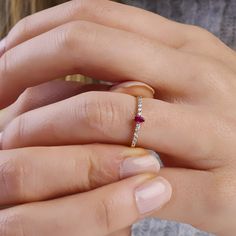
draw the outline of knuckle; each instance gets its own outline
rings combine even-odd
[[[92,7],[92,3],[91,5],[90,0],[75,0],[71,1],[71,7],[69,8],[70,14],[72,17],[72,19],[77,19],[79,14],[83,13],[87,13],[87,11]]]
[[[23,222],[23,217],[19,214],[16,212],[10,213],[5,211],[5,212],[0,215],[0,235],[3,236],[26,236],[26,235]]]
[[[101,230],[102,228],[103,233],[106,234],[111,233],[115,225],[113,218],[114,215],[115,217],[114,204],[111,199],[106,199],[108,198],[104,199],[100,200],[96,207],[95,216],[95,221],[96,225],[98,225]]]
[[[16,135],[15,135],[17,143],[20,142],[21,139],[22,141],[25,134],[26,125],[27,121],[26,120],[26,116],[24,115],[19,116],[17,119],[16,117],[15,123]]]
[[[25,167],[18,161],[14,158],[12,158],[0,164],[0,179],[3,187],[1,190],[2,192],[8,200],[9,201],[11,201],[17,199],[20,201],[24,198],[24,191],[23,186],[24,188],[25,171]]]
[[[24,138],[26,131],[27,126],[26,125],[26,116],[24,115],[20,115],[20,116],[16,118],[8,125],[4,131],[3,139],[2,141],[2,145],[5,149],[9,149],[15,147],[19,147],[24,139]]]
[[[197,35],[199,39],[199,37],[202,38],[215,38],[215,37],[212,33],[205,29],[199,26],[190,26],[196,37]]]
[[[72,52],[77,58],[79,54],[83,54],[82,50],[84,49],[86,45],[90,45],[92,43],[96,41],[97,30],[94,26],[94,24],[86,21],[80,20],[78,21],[71,22],[61,28],[58,35],[57,34],[56,42],[62,50],[66,50],[68,54],[68,50],[71,54]]]
[[[19,113],[23,114],[22,113],[27,111],[32,110],[35,108],[35,105],[38,105],[38,100],[35,92],[32,88],[28,88],[18,97],[17,104],[17,108],[19,112]]]
[[[80,175],[80,179],[79,183],[76,183],[77,187],[80,191],[86,191],[90,190],[94,188],[94,184],[91,182],[94,169],[94,167],[91,158],[86,154],[81,156],[83,157],[81,158],[74,158],[72,161],[72,169],[74,173],[74,176],[78,175],[78,173],[82,173],[84,174]]]
[[[102,160],[100,158],[96,158],[98,157],[97,151],[99,150],[90,150],[87,152],[87,156],[84,164],[87,168],[87,170],[88,170],[86,175],[87,185],[89,188],[91,190],[109,183],[111,183],[118,179],[120,178],[116,175],[117,170],[112,166],[115,166],[111,164],[112,161],[107,164]],[[118,160],[117,163],[119,163]]]
[[[191,30],[191,32],[194,32],[191,35],[191,41],[195,39],[195,40],[199,41],[199,40],[203,41],[209,45],[212,44],[215,46],[222,44],[221,40],[212,33],[209,31],[199,26],[189,26]]]
[[[31,26],[33,21],[31,16],[27,16],[16,23],[16,24],[9,33],[9,40],[19,38],[20,36],[24,36],[24,38],[28,38],[30,37],[30,33],[32,28]]]
[[[217,91],[219,94],[219,91],[221,92],[220,94],[223,95],[229,93],[231,90],[231,86],[229,81],[225,79],[224,80],[225,69],[223,65],[217,61],[212,59],[211,60],[207,59],[202,59],[201,63],[199,63],[199,67],[200,71],[199,70],[198,77],[199,75],[201,79],[202,78],[201,82],[206,85],[207,85],[208,90],[210,88],[211,90],[209,91],[213,92]]]
[[[208,31],[205,29],[199,26],[193,25],[195,26],[191,26],[192,28],[192,30],[194,30],[196,34],[200,35],[204,35],[205,37],[206,33],[208,36],[209,31]]]
[[[83,15],[90,16],[105,16],[102,14],[107,12],[107,10],[104,3],[100,1],[86,0],[74,0],[73,2],[72,0],[71,10],[71,14],[74,19],[78,19],[78,16],[82,13]]]
[[[77,189],[81,191],[86,191],[91,190],[109,183],[111,183],[121,178],[117,171],[119,164],[123,159],[121,156],[117,155],[108,162],[104,161],[104,159],[100,157],[99,153],[104,153],[99,150],[99,146],[91,146],[88,148],[79,148],[78,151],[82,154],[80,159],[76,158],[72,159],[72,167],[71,169],[75,176],[79,173],[83,173],[80,176],[80,183],[76,182]],[[115,147],[112,147],[113,153]]]
[[[77,111],[77,117],[82,115],[83,122],[85,123],[88,128],[96,131],[107,137],[111,135],[111,128],[115,125],[120,126],[122,114],[121,115],[121,110],[118,104],[117,105],[113,99],[105,99],[104,97],[98,96],[97,96],[96,92],[89,92],[86,97],[84,95],[84,99],[80,99],[79,104]]]
[[[0,89],[3,94],[4,94],[4,90],[2,89],[6,89],[4,87],[4,82],[9,81],[10,69],[10,65],[11,65],[10,63],[11,61],[9,57],[10,57],[10,52],[6,52],[1,58],[0,63],[0,74],[1,84]]]
[[[73,22],[71,22],[61,27],[57,34],[53,34],[52,37],[54,37],[53,40],[55,40],[55,44],[57,48],[61,51],[63,50],[67,50],[69,52],[73,51],[75,46],[75,36],[74,38],[75,30],[75,23]]]

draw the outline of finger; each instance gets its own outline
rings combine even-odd
[[[111,234],[108,235],[110,236],[131,236],[131,227],[128,227],[128,228],[115,232]]]
[[[154,210],[159,209],[169,201],[171,197],[171,185],[163,178],[159,177],[153,178],[149,175],[140,175],[109,185],[105,186],[95,190],[51,201],[29,204],[2,211],[0,214],[2,225],[0,229],[1,236],[5,232],[5,236],[18,235],[23,231],[25,236],[35,235],[36,236],[42,235],[47,236],[51,236],[52,232],[58,236],[62,236],[66,235],[75,236],[79,235],[88,236],[94,235],[99,236],[103,236],[112,233],[129,226],[143,216],[150,214]]]
[[[124,94],[105,92],[89,92],[66,100],[23,114],[10,123],[3,132],[2,139],[2,147],[6,149],[29,146],[48,145],[57,145],[100,142],[105,143],[115,143],[119,144],[130,145],[133,136],[134,128],[134,118],[137,105],[137,101],[134,97]],[[222,142],[222,135],[219,129],[220,125],[219,121],[213,115],[202,112],[199,117],[199,111],[192,106],[172,104],[158,100],[150,99],[143,99],[143,115],[146,120],[139,133],[138,145],[164,154],[172,155],[181,160],[186,165],[192,165],[200,167],[199,162],[192,161],[202,159],[202,166],[207,167],[206,157],[211,155],[212,151],[218,150]],[[208,163],[210,166],[219,164],[220,158],[216,156],[214,162]]]
[[[28,89],[22,94],[20,96],[15,103],[4,109],[0,111],[0,131],[12,120],[19,115],[31,110],[44,106],[60,101],[84,92],[96,90],[107,90],[109,86],[100,84],[86,84],[77,82],[60,80],[54,80]]]
[[[150,38],[157,39],[163,43],[173,47],[177,47],[183,44],[186,39],[190,36],[187,30],[190,27],[179,23],[171,21],[153,13],[141,9],[111,1],[98,0],[88,1],[71,1],[40,12],[23,19],[13,28],[7,38],[7,48],[8,50],[16,45],[66,23],[77,20],[81,20],[90,21],[99,24],[140,34]],[[157,29],[159,30],[152,30]]]
[[[184,51],[210,56],[219,60],[231,67],[234,71],[235,65],[235,53],[216,37],[205,29],[190,25],[182,24],[172,21],[161,16],[141,9],[110,1],[99,0],[93,1],[83,1],[71,1],[43,11],[27,17],[20,21],[13,29],[8,36],[2,43],[4,43],[4,50],[0,51],[0,56],[7,50],[23,42],[48,31],[63,24],[76,20],[84,20],[127,31],[139,34],[149,38],[157,40],[171,47],[179,48]]]
[[[10,50],[1,57],[0,64],[0,106],[5,106],[14,101],[18,95],[27,88],[65,75],[79,73],[100,80],[116,81],[138,80],[150,85],[163,91],[168,91],[176,95],[190,93],[189,90],[185,90],[183,84],[188,83],[192,97],[198,87],[194,79],[204,60],[199,63],[195,63],[196,57],[190,54],[185,54],[181,52],[167,47],[162,44],[140,36],[136,34],[99,25],[94,23],[82,21],[77,21],[62,26],[30,40]],[[180,70],[187,60],[188,62],[188,68]]]
[[[152,217],[157,217],[163,219],[180,222],[186,223],[191,225],[199,229],[210,232],[216,230],[214,219],[212,225],[209,221],[209,217],[213,215],[219,215],[221,214],[216,212],[218,202],[216,198],[217,184],[215,180],[215,177],[213,172],[186,169],[178,168],[162,168],[159,174],[169,181],[172,186],[172,197],[170,202],[163,208],[153,214]]]
[[[39,201],[70,195],[76,193],[88,191],[104,185],[109,184],[134,175],[145,173],[150,173],[157,174],[160,168],[157,159],[148,152],[142,149],[134,149],[112,145],[101,145],[95,144],[93,145],[54,147],[46,148],[42,147],[3,151],[0,152],[0,184],[1,188],[0,195],[0,205],[18,204],[28,202]]]

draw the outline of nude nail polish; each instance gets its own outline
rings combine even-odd
[[[1,40],[0,43],[0,57],[5,53],[6,47],[6,38],[5,38]]]
[[[155,94],[155,90],[150,86],[144,83],[136,81],[127,81],[129,82],[124,82],[117,85],[112,86],[110,89],[110,91],[118,90],[124,88],[139,87],[144,87],[144,88],[149,90],[152,94]]]
[[[120,170],[120,176],[121,178],[125,178],[136,175],[146,173],[151,173],[155,174],[159,172],[160,168],[160,165],[156,157],[152,155],[144,155],[146,156],[135,157],[131,157],[126,159],[121,163]]]
[[[152,211],[159,210],[163,206],[170,200],[172,192],[171,187],[167,180],[161,177],[157,177],[151,180],[150,180],[139,187],[135,190],[135,197],[138,210],[141,215],[148,214],[146,213],[151,213]]]

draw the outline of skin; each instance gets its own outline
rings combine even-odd
[[[176,23],[140,9],[104,0],[90,1],[71,1],[48,10],[38,13],[23,20],[15,26],[6,39],[6,51],[0,59],[0,107],[4,108],[16,101],[11,107],[13,121],[6,115],[2,138],[3,153],[14,152],[17,156],[22,148],[33,148],[42,146],[85,145],[93,143],[103,143],[115,145],[129,145],[132,137],[131,121],[135,113],[136,99],[127,90],[115,92],[110,86],[90,90],[101,90],[82,93],[72,97],[53,97],[59,102],[51,104],[49,96],[47,102],[32,103],[36,109],[25,113],[24,106],[22,95],[27,102],[25,89],[32,86],[37,86],[31,91],[33,95],[40,83],[50,87],[53,79],[69,74],[78,73],[111,82],[140,81],[152,86],[156,90],[155,98],[145,97],[143,101],[143,114],[146,120],[139,138],[139,146],[159,152],[165,165],[158,174],[171,184],[173,191],[171,200],[161,209],[151,215],[159,217],[189,223],[199,228],[219,235],[230,236],[235,233],[236,195],[235,153],[236,123],[234,108],[236,89],[235,75],[236,53],[207,31],[197,27]],[[68,206],[75,207],[75,198],[79,197],[87,207],[99,196],[98,200],[106,196],[116,202],[115,212],[120,214],[110,214],[111,227],[93,227],[98,235],[119,234],[130,234],[126,231],[115,232],[127,227],[140,217],[135,206],[131,192],[142,182],[150,178],[145,175],[140,175],[96,189],[96,197],[93,191],[66,198]],[[65,198],[43,203],[30,203],[1,212],[2,220],[13,213],[26,230],[25,236],[31,235],[34,228],[42,235],[49,235],[57,229],[55,221],[49,221],[57,216],[57,211],[47,211],[51,208],[58,210]],[[82,229],[87,231],[92,219],[84,217],[85,224],[78,226],[78,222],[64,219],[61,234],[69,230],[72,235]],[[88,209],[72,209],[73,215],[77,220],[79,210],[88,215]],[[129,197],[122,202],[118,200],[120,195],[113,189],[117,189]],[[51,223],[49,228],[44,222],[36,223],[39,217],[45,218]],[[11,228],[8,220],[2,221],[5,228]],[[84,235],[94,235],[94,232],[86,231]],[[123,209],[128,205],[130,214]],[[127,213],[126,219],[122,213]]]

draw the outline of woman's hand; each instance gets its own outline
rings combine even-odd
[[[143,99],[143,111],[146,121],[141,130],[139,141],[140,146],[152,149],[160,153],[166,167],[160,171],[160,175],[167,179],[173,187],[173,197],[169,204],[156,214],[160,217],[189,223],[199,228],[221,235],[233,235],[236,230],[234,220],[236,212],[236,183],[235,164],[236,114],[234,110],[236,89],[236,54],[208,32],[197,27],[178,24],[142,10],[108,1],[85,1],[72,1],[29,17],[18,24],[6,39],[6,52],[0,60],[0,102],[2,108],[13,102],[24,89],[71,73],[79,73],[96,78],[114,82],[132,80],[142,81],[155,88],[158,100]],[[98,142],[122,144],[129,144],[132,136],[132,121],[136,105],[135,98],[128,95],[105,92],[89,92],[24,114],[16,118],[5,128],[2,138],[3,149],[37,145],[59,145]]]
[[[4,41],[6,53],[2,57],[0,61],[0,107],[3,108],[11,103],[27,88],[68,74],[79,73],[98,79],[113,81],[139,80],[151,85],[158,90],[158,98],[170,101],[176,100],[180,101],[187,100],[193,102],[202,98],[206,103],[206,95],[216,92],[217,86],[225,87],[222,83],[230,77],[234,77],[233,71],[235,67],[235,52],[228,48],[215,37],[206,31],[197,27],[185,25],[173,22],[152,13],[132,7],[104,0],[74,0],[25,18],[16,25]]]
[[[30,202],[41,201],[84,192],[136,175],[150,173],[143,178],[150,178],[158,173],[160,166],[156,158],[146,151],[139,149],[132,149],[111,145],[97,145],[72,146],[43,148],[27,148],[1,152],[0,172],[3,180],[2,197],[0,205],[29,203],[25,207],[19,214],[15,207],[9,211],[2,211],[2,219],[17,217],[17,220],[4,220],[1,225],[5,235],[14,234],[19,235],[19,229],[24,228],[20,232],[30,231],[26,233],[31,235],[31,230],[37,228],[37,223],[31,225],[28,229],[29,218],[36,217],[32,210],[28,217],[20,227],[16,228],[14,227],[19,225],[19,219],[25,218],[25,208],[27,211]],[[4,110],[3,121],[2,127],[8,122],[16,116],[29,110],[49,104],[73,95],[91,89],[103,90],[108,86],[102,85],[87,85],[71,82],[65,82],[59,80],[46,83],[29,89],[21,95],[17,102]],[[140,203],[140,199],[143,202],[145,198],[138,192],[140,188],[136,188],[133,193],[135,196],[139,217],[146,216],[151,213],[154,209],[160,209],[164,204],[168,202],[171,196],[171,188],[168,182],[162,178],[156,178],[151,184],[156,189],[148,188],[147,191],[142,188],[142,194],[148,194],[148,199],[146,199],[144,205]],[[145,84],[139,82],[124,83],[122,88],[113,89],[113,91],[146,97],[153,97],[153,89]],[[97,235],[115,231],[108,236],[127,236],[131,234],[130,226],[135,220],[130,223],[126,222],[118,232],[115,227],[104,230],[104,224],[99,224],[99,230],[95,231]],[[64,223],[66,232],[69,226],[73,234],[77,232],[90,235],[94,235],[94,229],[83,232],[83,227],[87,227],[86,223],[82,228],[81,224],[68,224],[65,219],[60,218],[58,224]],[[50,227],[48,230],[48,236],[58,231],[58,227],[49,221],[45,221],[38,231],[39,234],[45,234],[45,228],[50,222]],[[86,200],[84,214],[86,215],[91,211],[92,217],[96,217],[98,213],[101,214],[97,209],[91,210]],[[103,219],[103,222],[119,221],[118,217],[122,208],[119,208],[112,219]],[[164,189],[160,191],[159,184],[164,184]],[[109,202],[107,208],[113,207],[114,204]],[[58,235],[64,235],[64,231],[59,231]],[[45,204],[41,204],[39,209],[44,208]],[[58,207],[60,209],[64,206],[60,204]],[[6,230],[9,228],[15,228],[12,230]],[[108,194],[108,198],[113,197]],[[43,214],[48,214],[46,210]],[[99,204],[96,198],[95,201]],[[128,227],[123,229],[124,226]]]
[[[24,205],[16,206],[0,211],[0,236],[40,235],[49,236],[53,234],[60,236],[71,235],[89,235],[104,236],[129,226],[142,216],[149,214],[154,210],[161,208],[171,197],[171,187],[165,179],[155,176],[158,172],[160,167],[156,158],[143,149],[132,149],[119,146],[92,144],[94,145],[51,147],[38,147],[4,151],[0,151],[0,171],[1,175],[0,182],[1,187],[0,198],[0,205],[13,205],[25,203]]]

